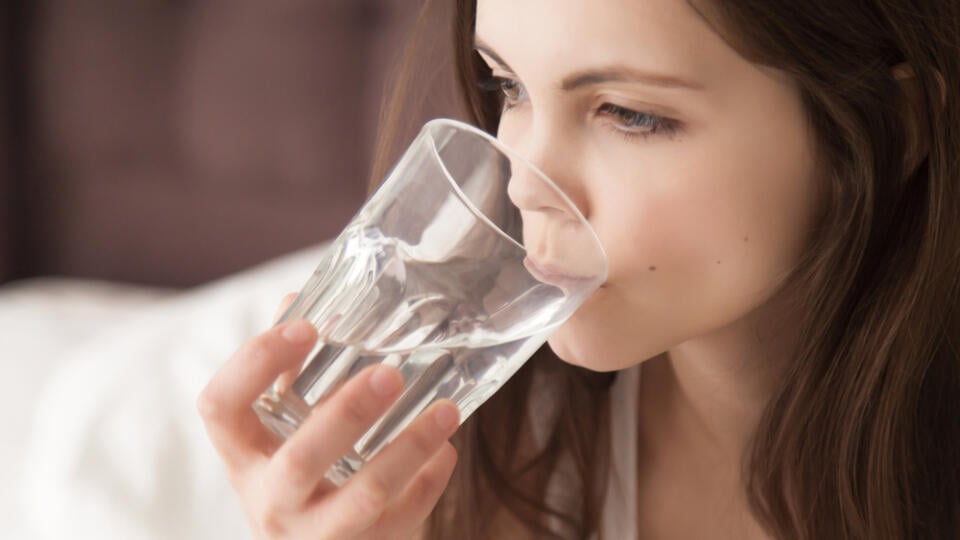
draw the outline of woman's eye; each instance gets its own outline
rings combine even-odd
[[[629,139],[636,137],[646,137],[657,134],[664,134],[669,135],[675,133],[678,128],[678,123],[672,119],[628,109],[609,103],[605,103],[598,108],[598,113],[602,116],[611,117],[616,124],[610,128]]]
[[[493,76],[483,80],[478,83],[481,90],[486,91],[498,91],[502,94],[505,108],[510,108],[526,98],[526,92],[522,84],[515,80],[502,77]]]
[[[644,138],[658,134],[671,135],[679,131],[680,124],[676,121],[668,118],[629,109],[609,103],[605,103],[596,110],[598,116],[612,119],[612,122],[605,122],[604,126],[626,139],[631,140],[639,137]],[[504,110],[510,109],[527,98],[527,92],[523,85],[514,79],[492,76],[479,81],[478,85],[481,90],[487,92],[498,92],[503,100],[503,106]]]

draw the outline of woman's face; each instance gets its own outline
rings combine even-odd
[[[497,136],[543,170],[565,191],[593,226],[607,251],[609,279],[551,338],[549,344],[563,360],[600,371],[626,368],[687,341],[733,326],[773,296],[799,258],[811,236],[819,200],[813,141],[807,126],[798,90],[780,73],[751,64],[730,48],[686,1],[673,0],[478,0],[476,35],[479,52],[501,82],[506,103]],[[511,185],[511,196],[530,211],[536,210],[536,194]]]

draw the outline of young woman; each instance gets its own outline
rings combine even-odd
[[[960,61],[960,9],[956,2],[912,0],[733,0],[460,0],[454,16],[458,80],[470,119],[535,162],[567,192],[596,229],[609,255],[609,280],[506,385],[457,431],[453,404],[437,403],[341,490],[323,481],[323,472],[395,398],[401,381],[389,367],[363,372],[319,408],[290,440],[280,446],[261,428],[249,405],[277,374],[294,366],[316,337],[310,325],[295,321],[270,330],[241,347],[200,396],[200,409],[256,534],[264,538],[731,538],[863,539],[960,538]]]

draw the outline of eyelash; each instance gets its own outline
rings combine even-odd
[[[672,119],[629,109],[609,103],[604,103],[596,111],[603,115],[613,117],[619,125],[631,128],[627,129],[610,124],[606,124],[611,131],[629,141],[646,138],[655,135],[673,135],[679,130],[679,123]],[[508,110],[516,106],[519,101],[509,96],[506,92],[508,85],[516,85],[511,88],[522,87],[517,81],[503,77],[492,76],[477,82],[481,91],[490,92],[498,92],[503,102],[503,111]],[[638,127],[645,127],[648,131],[634,131]]]

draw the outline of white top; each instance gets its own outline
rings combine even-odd
[[[611,448],[612,456],[602,523],[602,529],[605,540],[613,539],[636,540],[637,530],[636,516],[637,486],[637,435],[638,421],[636,417],[640,366],[636,365],[620,372],[611,390]]]
[[[637,435],[637,397],[640,369],[639,365],[619,372],[610,392],[611,416],[611,456],[606,496],[601,525],[603,540],[635,540],[637,527],[636,521]],[[547,487],[546,499],[553,507],[568,508],[574,505],[579,494],[569,493],[569,484],[563,480],[573,476],[572,465],[568,457],[563,457],[560,462]],[[531,401],[532,412],[535,416],[538,410],[556,410],[553,406],[557,396],[539,395]],[[551,422],[533,424],[533,436],[537,444],[544,445],[546,436],[543,427]],[[556,531],[560,525],[551,518],[547,524]],[[544,382],[535,378],[534,387]]]

